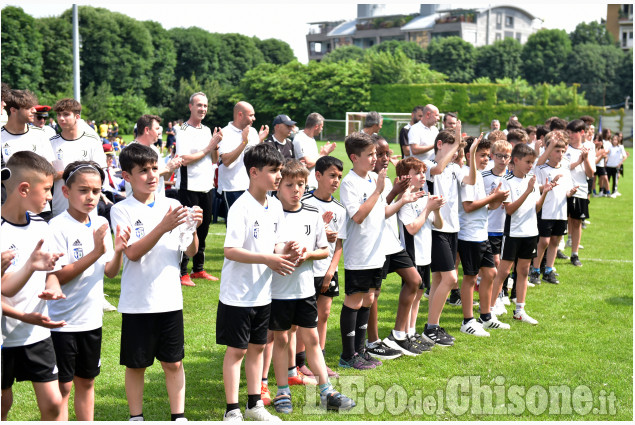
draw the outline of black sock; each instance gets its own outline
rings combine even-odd
[[[464,318],[463,320],[463,324],[467,324],[469,321],[473,319],[473,317],[469,317],[471,318]]]
[[[258,394],[249,394],[248,397],[248,401],[247,406],[250,410],[251,409],[256,406],[257,402],[261,400],[261,395],[260,393]]]
[[[130,418],[134,418],[139,417],[143,418],[143,413],[136,415],[131,415]]]
[[[458,289],[451,289],[451,294],[457,296],[461,297],[460,296],[460,290]]]
[[[483,313],[479,315],[481,316],[480,317],[481,321],[485,322],[491,320],[491,313]]]
[[[322,351],[323,357],[325,357],[325,349],[320,350]]]
[[[305,365],[306,363],[306,353],[307,352],[304,351],[296,353],[296,363],[297,367],[301,367]]]
[[[171,414],[171,421],[174,421],[179,418],[185,418],[184,413],[178,413],[176,414]]]
[[[228,403],[226,406],[226,413],[236,409],[239,409],[239,403]]]
[[[355,348],[356,352],[361,353],[364,347],[366,337],[366,333],[370,314],[370,307],[362,307],[358,310],[355,329]]]
[[[355,310],[343,305],[341,310],[340,319],[340,325],[342,341],[342,359],[349,361],[355,354],[355,328],[358,312],[358,310]]]

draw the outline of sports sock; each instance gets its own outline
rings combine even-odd
[[[142,412],[141,414],[137,415],[131,415],[130,417],[130,421],[144,421],[144,417]]]
[[[293,366],[288,368],[288,377],[290,377],[297,376],[298,375],[296,366],[295,365]]]
[[[325,395],[329,394],[334,391],[330,382],[330,381],[326,380],[328,381],[324,384],[320,384],[318,387],[321,395]]]
[[[540,269],[538,268],[536,268],[532,266],[531,269],[532,272],[540,272]]]
[[[233,410],[241,408],[239,407],[239,403],[228,403],[226,406],[226,413],[227,413]]]
[[[473,317],[469,317],[471,318],[465,318],[463,319],[463,323],[464,325],[468,323],[469,321],[473,320]]]
[[[392,330],[393,335],[396,340],[404,340],[406,337],[406,332],[394,330]]]
[[[181,418],[185,418],[185,417],[184,413],[178,413],[176,414],[171,414],[171,421],[176,421],[176,419]]]
[[[413,336],[416,334],[416,328],[414,327],[412,328],[410,328],[408,332],[408,335]]]
[[[254,408],[256,406],[257,402],[261,400],[261,394],[248,394],[248,400],[247,407],[250,409]]]
[[[350,308],[345,305],[342,306],[340,317],[340,326],[342,341],[342,345],[343,349],[342,354],[342,359],[349,360],[355,355],[355,328],[358,311]]]
[[[262,378],[262,383],[265,383],[263,384],[268,385],[268,378]]]
[[[548,274],[552,272],[553,270],[553,268],[551,267],[546,267],[545,269],[545,273],[543,274]]]
[[[286,386],[279,386],[277,391],[277,395],[279,395],[283,394],[290,395],[291,394],[290,389],[288,385],[284,385]]]
[[[430,323],[426,324],[426,327],[429,329],[434,329],[440,327],[439,324],[428,324]]]
[[[306,353],[305,351],[301,351],[301,352],[296,353],[296,365],[299,367],[301,367],[305,365],[306,363]]]
[[[524,309],[525,303],[516,303],[515,313],[519,313],[520,311]]]
[[[481,321],[485,322],[491,320],[491,313],[483,313],[485,314],[480,314],[480,317]]]
[[[577,252],[572,252],[571,256],[573,257],[574,256],[578,256],[578,252],[576,251]]]
[[[355,350],[356,352],[360,353],[364,347],[364,343],[366,338],[366,332],[368,324],[370,313],[370,307],[361,307],[357,314],[355,329],[355,338],[354,336]]]

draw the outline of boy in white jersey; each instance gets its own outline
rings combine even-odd
[[[431,262],[432,280],[429,301],[428,321],[424,330],[424,335],[437,345],[450,346],[454,344],[454,339],[439,324],[440,316],[451,288],[457,283],[457,274],[455,268],[457,249],[457,237],[459,229],[458,204],[459,200],[458,193],[460,183],[474,184],[476,172],[474,164],[470,167],[468,175],[464,176],[457,164],[450,162],[459,148],[461,137],[461,122],[457,121],[454,132],[445,130],[439,133],[434,144],[435,156],[435,161],[424,161],[427,167],[426,174],[427,181],[433,181],[434,195],[441,196],[446,200],[446,204],[440,210],[444,225],[440,228],[433,227],[432,234],[432,253]],[[475,151],[483,135],[473,143],[470,152]]]
[[[54,350],[48,327],[63,326],[65,322],[57,323],[48,320],[46,300],[64,298],[59,283],[54,275],[47,276],[43,268],[27,267],[32,252],[43,246],[43,251],[48,251],[50,235],[47,223],[35,214],[40,213],[50,199],[53,182],[54,169],[46,159],[30,151],[23,151],[13,154],[6,165],[11,171],[11,177],[4,182],[7,192],[7,198],[2,208],[2,234],[0,251],[12,250],[15,255],[5,273],[23,274],[21,281],[10,290],[3,283],[2,350],[2,391],[1,418],[5,421],[13,402],[12,388],[14,381],[32,381],[42,420],[60,420],[62,400],[58,384],[58,374]]]
[[[547,147],[544,155],[548,160],[546,164],[538,165],[535,169],[536,178],[538,182],[557,182],[556,186],[547,195],[542,208],[538,214],[538,221],[539,239],[536,258],[534,258],[532,267],[530,271],[529,281],[535,284],[540,283],[540,266],[546,249],[547,258],[542,280],[549,283],[555,284],[559,283],[553,268],[559,243],[566,231],[567,225],[567,201],[578,189],[572,185],[570,172],[566,163],[562,165],[562,160],[568,144],[566,134],[560,130],[554,130],[546,136]]]
[[[469,335],[482,336],[490,336],[486,329],[509,329],[509,325],[502,324],[490,312],[490,300],[492,285],[496,272],[492,248],[487,235],[488,209],[497,210],[509,193],[501,190],[501,182],[487,195],[481,173],[489,162],[490,148],[491,144],[487,139],[480,142],[475,152],[470,152],[471,145],[475,142],[475,138],[469,137],[465,149],[466,160],[478,169],[474,185],[468,185],[461,183],[460,194],[459,215],[460,229],[458,235],[458,253],[462,262],[463,276],[461,291],[462,309],[464,317],[460,331]],[[478,321],[473,318],[473,293],[477,279],[477,275],[481,277],[479,292],[480,296],[480,317]],[[464,165],[463,173],[469,173],[468,167]]]
[[[126,365],[125,384],[131,420],[143,420],[143,394],[145,369],[153,364],[155,357],[160,361],[166,376],[166,386],[169,399],[172,421],[184,417],[185,391],[185,377],[182,360],[184,356],[183,303],[180,281],[179,264],[182,250],[191,255],[198,250],[198,239],[194,228],[190,245],[179,248],[182,243],[178,227],[188,219],[188,210],[175,199],[156,196],[155,191],[159,180],[158,155],[151,148],[135,142],[123,149],[120,158],[123,178],[132,185],[132,196],[114,205],[111,210],[112,228],[132,228],[131,235],[125,250],[118,311],[122,313],[120,364]],[[190,216],[197,226],[201,224],[202,218],[201,210],[195,207]]]
[[[329,253],[323,219],[317,208],[303,204],[301,200],[309,174],[308,169],[297,160],[288,160],[283,167],[277,195],[284,209],[284,231],[289,235],[302,235],[296,238],[301,254],[297,260],[295,271],[287,276],[274,275],[271,286],[272,292],[271,315],[268,328],[274,332],[273,362],[278,391],[273,403],[278,413],[292,413],[291,393],[288,384],[288,368],[289,364],[287,356],[290,332],[299,331],[299,337],[305,345],[309,364],[318,381],[322,406],[330,410],[348,410],[356,405],[352,400],[334,390],[329,381],[317,331],[317,307],[313,277],[313,260],[321,260],[327,258]]]
[[[244,166],[249,176],[249,188],[232,205],[228,213],[227,232],[224,247],[225,260],[223,265],[216,325],[216,343],[227,346],[223,364],[223,378],[227,405],[223,420],[242,420],[242,415],[238,401],[241,363],[246,356],[245,366],[248,400],[245,417],[257,420],[280,420],[265,409],[261,396],[261,379],[263,372],[263,354],[267,340],[267,332],[271,310],[271,291],[272,271],[284,275],[293,273],[299,253],[296,243],[283,240],[284,214],[279,200],[267,195],[268,191],[277,190],[281,178],[280,173],[284,158],[274,147],[268,144],[258,144],[244,153]]]
[[[424,289],[430,288],[431,236],[433,222],[436,228],[441,228],[443,224],[439,209],[446,202],[442,197],[430,196],[426,194],[412,203],[405,204],[399,211],[398,215],[401,244],[412,260],[422,280],[410,310],[407,335],[418,341],[423,341],[422,335],[416,332],[416,322],[419,310],[419,306]],[[418,190],[424,190],[426,186],[426,180],[425,173],[426,167],[424,163],[415,157],[410,157],[398,162],[396,166],[397,176],[401,178],[408,177],[411,186]]]
[[[92,421],[94,416],[94,381],[100,370],[101,361],[103,282],[104,274],[113,279],[118,273],[122,264],[122,254],[130,235],[130,228],[116,230],[114,251],[108,222],[101,216],[92,218],[88,215],[97,206],[105,174],[96,162],[90,161],[77,161],[68,165],[64,171],[62,191],[69,204],[69,209],[48,222],[53,236],[52,248],[65,254],[58,263],[63,267],[54,273],[65,290],[66,299],[47,302],[51,320],[66,320],[66,326],[55,330],[52,335],[59,371],[60,390],[63,398],[61,420],[68,420],[68,402],[71,390],[75,383],[74,405],[77,420]]]
[[[62,176],[66,166],[75,161],[94,161],[102,168],[106,168],[106,158],[101,142],[97,136],[83,131],[78,122],[82,108],[80,103],[70,97],[58,101],[53,108],[57,115],[57,120],[62,130],[61,133],[51,138],[50,142],[54,152],[55,158],[53,165],[56,171],[53,193],[52,216],[57,216],[68,209],[68,201],[62,193],[62,187],[64,183]],[[109,203],[105,195],[100,194],[100,198]],[[91,216],[97,216],[96,209]]]
[[[342,240],[346,238],[347,213],[343,205],[332,194],[338,189],[342,176],[343,166],[342,161],[332,156],[323,156],[318,159],[315,165],[315,177],[317,181],[317,189],[304,197],[302,203],[316,207],[320,212],[325,222],[327,239],[329,244],[329,256],[322,260],[313,261],[314,282],[316,293],[318,316],[318,322],[317,327],[321,348],[324,355],[327,329],[327,322],[330,312],[333,298],[339,296],[338,265],[342,255]],[[339,377],[339,375],[327,366],[328,377]],[[300,367],[299,363],[296,359],[296,364]]]
[[[524,143],[519,143],[512,149],[513,174],[506,175],[503,189],[509,192],[509,196],[503,201],[507,215],[505,223],[501,261],[497,269],[491,300],[491,305],[493,305],[516,258],[518,258],[516,269],[516,307],[514,315],[514,319],[536,325],[537,321],[529,316],[524,309],[529,268],[532,259],[536,254],[538,234],[537,221],[537,212],[541,209],[546,196],[553,186],[553,183],[545,182],[542,195],[539,194],[535,175],[527,176],[533,167],[536,152]]]

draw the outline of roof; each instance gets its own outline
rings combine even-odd
[[[513,5],[497,5],[489,8],[485,7],[485,8],[478,9],[476,10],[480,13],[486,13],[488,9],[492,10],[501,8],[505,8],[512,9],[523,14],[524,14],[533,20],[535,19],[539,19],[524,9]]]
[[[335,28],[328,32],[327,36],[339,36],[350,35],[355,34],[357,21],[355,19],[350,21],[344,22],[337,26]]]
[[[410,31],[428,29],[432,29],[435,25],[435,21],[443,15],[439,13],[435,13],[425,16],[419,16],[415,18],[405,25],[401,27],[401,31]]]

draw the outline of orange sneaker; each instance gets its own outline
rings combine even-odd
[[[191,280],[190,275],[186,274],[186,275],[181,276],[180,280],[182,286],[192,286],[190,287],[196,286],[194,282]]]
[[[207,273],[207,272],[203,270],[199,272],[194,272],[190,275],[192,279],[204,279],[213,281],[217,281],[220,279]]]
[[[261,399],[263,402],[265,406],[267,406],[271,405],[272,399],[269,392],[268,388],[268,384],[267,384],[263,382],[261,384]]]
[[[288,379],[288,385],[313,385],[313,386],[317,385],[317,381],[315,378],[309,377],[305,375],[301,372],[298,370],[297,372],[297,376],[289,376]]]

